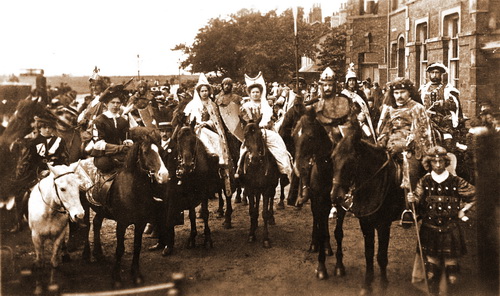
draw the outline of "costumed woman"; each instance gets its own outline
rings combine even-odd
[[[205,75],[201,73],[197,84],[195,88],[193,99],[188,103],[184,109],[184,114],[188,117],[190,121],[196,120],[195,130],[200,140],[205,146],[210,154],[214,154],[218,156],[219,160],[219,164],[222,169],[221,174],[224,179],[225,192],[228,196],[232,194],[234,188],[232,180],[233,172],[231,171],[232,165],[232,160],[230,156],[227,140],[220,114],[217,105],[210,99],[213,94],[213,90]]]
[[[287,151],[285,143],[278,133],[272,130],[272,123],[271,119],[273,112],[266,99],[266,92],[265,83],[261,73],[259,73],[255,78],[251,78],[245,75],[245,77],[247,88],[247,92],[250,97],[242,106],[240,112],[240,117],[245,126],[249,122],[258,123],[265,135],[266,145],[269,150],[276,160],[280,173],[286,176],[290,180],[292,171],[291,156],[289,152]],[[239,178],[243,175],[241,162],[244,154],[247,150],[244,142],[240,151],[240,159],[237,171],[235,177]]]

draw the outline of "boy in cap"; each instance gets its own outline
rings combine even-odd
[[[422,219],[422,224],[420,230],[420,237],[423,253],[426,263],[426,275],[429,282],[429,286],[431,294],[438,294],[441,273],[445,272],[447,283],[453,286],[458,283],[459,269],[458,258],[466,254],[465,240],[460,226],[461,220],[466,221],[466,212],[475,204],[475,187],[460,177],[450,174],[446,168],[450,163],[450,159],[445,148],[437,145],[428,150],[422,161],[422,165],[429,172],[419,180],[414,192],[407,195],[408,202],[418,204],[418,212]]]

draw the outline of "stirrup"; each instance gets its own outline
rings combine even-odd
[[[414,214],[411,210],[407,209],[403,211],[403,212],[401,215],[400,226],[404,227],[403,228],[407,229],[411,227],[415,224]]]

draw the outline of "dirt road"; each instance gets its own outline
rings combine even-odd
[[[175,253],[170,257],[163,257],[157,252],[148,252],[147,247],[153,245],[156,241],[145,234],[141,259],[141,267],[147,286],[168,281],[173,272],[181,272],[186,275],[182,290],[183,295],[357,295],[360,290],[365,266],[363,241],[357,218],[350,216],[346,218],[344,230],[344,261],[347,271],[346,277],[341,278],[333,277],[334,256],[326,258],[331,278],[324,281],[317,280],[314,273],[316,265],[317,255],[306,252],[310,241],[312,218],[308,203],[301,211],[288,206],[285,210],[276,210],[276,225],[270,227],[271,249],[263,249],[261,241],[261,227],[257,233],[258,239],[257,243],[247,243],[249,225],[248,208],[241,204],[236,204],[233,215],[233,228],[228,230],[222,228],[222,220],[215,218],[216,200],[210,201],[211,217],[210,223],[215,247],[209,250],[202,248],[203,234],[202,223],[198,223],[199,234],[197,238],[198,247],[194,249],[185,249],[184,244],[189,234],[189,220],[185,219],[185,225],[176,227],[177,238]],[[114,254],[115,242],[113,221],[106,220],[102,232],[102,240],[107,263],[84,263],[81,259],[81,249],[71,254],[72,262],[63,264],[56,275],[62,292],[85,292],[109,290],[111,285],[110,273]],[[402,228],[393,223],[389,253],[388,275],[390,282],[389,289],[382,295],[424,295],[411,285],[410,280],[416,242],[415,230]],[[2,295],[27,295],[32,293],[34,284],[19,282],[19,271],[30,267],[34,259],[34,249],[29,237],[28,229],[18,234],[3,234],[2,239],[3,250],[10,246],[14,254],[12,262],[4,255],[3,266]],[[473,223],[465,227],[468,238],[467,242],[469,253],[462,261],[462,274],[467,276],[467,280],[462,285],[459,295],[476,295],[477,271],[475,264],[477,258]],[[125,288],[133,287],[129,275],[132,252],[132,227],[129,227],[126,238],[126,252],[124,256],[122,276],[125,282]],[[377,268],[374,289],[375,294],[382,294],[378,280]],[[334,220],[331,220],[332,245],[334,244],[333,235]],[[163,292],[144,295],[165,295]]]

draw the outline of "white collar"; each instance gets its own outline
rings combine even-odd
[[[449,173],[448,170],[445,170],[442,174],[438,174],[433,171],[431,172],[431,176],[435,182],[436,181],[437,183],[441,183],[443,182],[449,177]]]
[[[108,110],[102,113],[107,117],[111,119],[115,118],[119,118],[121,115],[117,113],[115,114],[112,113]]]

